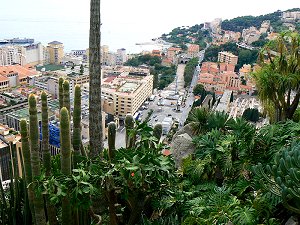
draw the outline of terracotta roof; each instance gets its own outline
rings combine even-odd
[[[112,76],[107,78],[103,81],[109,83],[115,79],[116,77],[117,76]]]
[[[0,66],[0,75],[6,76],[7,74],[14,73],[18,73],[19,77],[19,79],[28,78],[26,77],[32,76],[37,74],[37,71],[35,70],[30,70],[22,66],[18,65],[11,65],[7,66]]]
[[[9,80],[7,77],[0,75],[0,82],[10,81]]]
[[[188,51],[197,52],[198,52],[200,48],[199,49],[199,45],[193,44],[192,44],[188,47]]]

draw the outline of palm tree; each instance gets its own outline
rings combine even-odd
[[[271,63],[265,63],[261,60],[261,64],[262,68],[258,72],[254,73],[254,78],[258,89],[259,97],[264,105],[271,107],[271,111],[275,111],[275,121],[283,121],[287,119],[292,119],[295,112],[298,106],[300,98],[300,56],[299,52],[300,46],[300,38],[299,34],[291,33],[293,34],[282,34],[276,41],[276,47],[275,51],[279,54],[275,57],[271,57],[271,51],[268,45],[265,47],[261,53],[261,59],[263,58],[264,54],[267,54],[268,60]]]
[[[190,114],[187,119],[187,123],[190,124],[193,130],[194,134],[199,134],[205,131],[207,127],[207,122],[209,115],[210,114],[208,110],[204,108],[195,108]]]
[[[102,120],[101,109],[101,75],[100,52],[100,43],[101,39],[100,28],[100,0],[91,0],[90,5],[90,24],[89,47],[89,74],[90,78],[89,85],[90,89],[89,94],[89,124],[90,146],[90,156],[93,157],[97,156],[102,150],[103,148]]]

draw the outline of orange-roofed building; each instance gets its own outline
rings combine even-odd
[[[159,50],[152,50],[152,56],[156,56],[161,57],[161,51]]]
[[[7,77],[0,75],[0,92],[4,92],[8,90],[9,88],[9,79]]]
[[[27,83],[28,78],[36,76],[40,75],[39,74],[39,72],[35,70],[31,69],[18,65],[9,65],[7,66],[0,66],[0,76],[5,77],[8,79],[9,83],[9,87],[13,87],[17,86],[22,83]]]
[[[172,60],[168,58],[164,58],[162,61],[162,65],[165,66],[170,67],[172,64]]]
[[[187,57],[190,58],[198,57],[200,49],[199,45],[194,44],[191,44],[188,46]]]
[[[181,50],[181,48],[170,47],[169,49],[168,47],[167,54],[167,58],[171,60],[174,65],[176,62],[176,56]]]

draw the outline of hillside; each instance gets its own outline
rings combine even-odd
[[[272,28],[273,32],[281,32],[289,29],[284,23],[281,19],[282,11],[278,10],[278,11],[264,15],[254,16],[242,16],[234,18],[230,20],[226,20],[222,21],[221,26],[221,30],[225,31],[242,32],[242,30],[253,26],[259,29],[263,21],[269,20]],[[163,34],[160,38],[168,42],[170,42],[183,48],[184,49],[186,44],[190,43],[199,44],[203,49],[206,45],[205,42],[210,42],[212,41],[210,29],[204,29],[204,23],[203,23],[192,26],[183,26],[174,28],[171,32]],[[300,31],[300,20],[293,22],[288,23],[292,23],[297,31]],[[285,12],[300,11],[300,8],[296,8],[283,11]],[[261,38],[265,40],[265,37]]]

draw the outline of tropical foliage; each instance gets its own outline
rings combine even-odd
[[[300,97],[300,90],[299,86],[300,82],[300,57],[299,53],[300,43],[300,36],[296,33],[284,33],[276,41],[276,48],[277,56],[273,57],[268,45],[262,49],[260,59],[261,69],[254,73],[254,77],[258,91],[259,98],[265,106],[267,106],[269,116],[275,121],[283,121],[287,119],[292,119],[295,112],[298,106]],[[267,55],[267,61],[266,63],[263,56]]]

